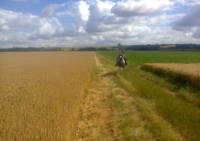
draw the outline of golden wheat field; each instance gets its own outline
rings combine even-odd
[[[66,52],[19,52],[17,53],[0,53],[0,140],[3,141],[65,141],[70,141],[73,136],[74,125],[75,125],[78,117],[81,100],[84,95],[84,91],[89,87],[92,77],[94,65],[94,53]]]
[[[173,63],[155,63],[151,64],[152,66],[161,68],[165,69],[169,69],[173,71],[180,72],[192,75],[200,76],[200,63],[191,63],[187,64]]]
[[[174,80],[177,82],[181,83],[185,85],[189,85],[196,89],[200,89],[200,63],[190,63],[186,64],[174,63],[148,63],[146,64],[145,64],[141,67],[144,69],[155,72],[157,74],[172,77],[170,78]]]

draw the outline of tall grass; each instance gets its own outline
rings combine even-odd
[[[187,73],[187,69],[188,69],[187,67],[192,67],[193,65],[194,64],[188,65],[186,65],[188,66],[184,68],[185,71],[183,71],[179,70],[179,71],[172,68],[162,67],[163,65],[162,66],[151,64],[145,64],[140,67],[145,70],[150,71],[169,80],[171,81],[179,84],[179,86],[181,85],[185,87],[189,86],[188,85],[196,89],[200,89],[200,75],[196,74],[195,72],[193,73]],[[168,64],[164,64],[167,66],[168,66]]]
[[[68,53],[48,52],[34,53],[28,52],[30,53],[4,53],[0,55],[1,64],[0,75],[1,73],[0,82],[0,140],[5,141],[72,141],[74,128],[79,115],[79,110],[84,94],[84,90],[89,86],[93,69],[93,54],[89,53]]]
[[[130,82],[137,90],[139,95],[140,96],[145,99],[151,101],[156,104],[155,105],[156,111],[169,122],[187,139],[191,141],[195,141],[199,139],[200,137],[200,114],[199,109],[190,104],[185,101],[178,98],[168,93],[162,89],[160,87],[149,81],[147,81],[139,77],[131,71],[126,71],[121,74],[124,78]]]

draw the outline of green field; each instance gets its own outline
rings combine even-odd
[[[126,52],[126,56],[128,59],[129,63],[135,63],[139,64],[146,63],[173,63],[191,63],[200,62],[200,52],[191,52],[175,51],[171,52],[173,51],[128,51],[130,52]],[[108,57],[115,58],[118,52],[101,52],[101,54]]]
[[[200,109],[199,111],[200,103],[200,91],[194,91],[186,87],[180,87],[175,84],[170,82],[163,78],[146,71],[140,69],[140,66],[145,63],[155,63],[159,62],[168,63],[187,63],[200,62],[200,52],[171,52],[149,51],[137,51],[135,52],[126,52],[126,56],[128,60],[128,66],[122,71],[116,73],[113,77],[116,81],[118,85],[129,91],[131,97],[134,97],[136,100],[136,104],[142,116],[148,123],[146,128],[155,135],[156,140],[165,141],[175,141],[179,140],[192,141],[196,141],[200,139]],[[100,52],[101,55],[104,56],[105,60],[109,65],[114,66],[114,62],[117,52]]]

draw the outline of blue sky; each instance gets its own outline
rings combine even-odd
[[[24,47],[53,47],[98,46],[115,45],[120,42],[123,44],[135,44],[176,43],[200,43],[200,18],[198,18],[200,11],[200,0],[120,0],[0,0],[0,48],[21,46]]]
[[[58,4],[68,2],[73,0],[1,0],[0,3],[0,8],[5,8],[3,9],[11,10],[17,12],[31,13],[33,14],[40,15],[42,10],[47,6],[53,4]],[[76,1],[78,0],[74,0],[72,1]]]

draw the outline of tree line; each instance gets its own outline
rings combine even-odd
[[[150,45],[122,45],[119,47],[125,49],[123,50],[142,51],[151,51],[155,50],[172,51],[200,51],[200,44],[172,44],[174,45],[168,44],[157,44],[153,45],[149,44]],[[68,48],[57,47],[51,48],[39,47],[41,48],[35,47],[29,47],[25,48],[23,47],[5,48],[0,49],[0,52],[15,52],[26,51],[24,52],[33,51],[111,51],[118,50],[119,46],[111,46],[107,47],[87,47],[77,48],[78,47],[71,48],[66,49]]]

